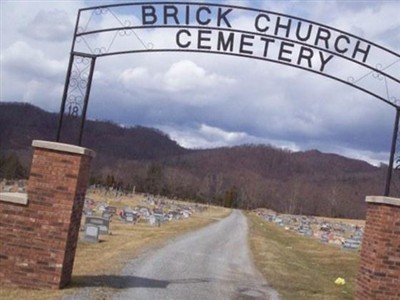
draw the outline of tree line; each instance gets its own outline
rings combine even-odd
[[[247,145],[237,147],[206,150],[159,160],[145,161],[120,160],[113,162],[113,166],[94,168],[92,182],[131,191],[134,186],[137,192],[157,194],[175,198],[182,198],[203,203],[209,203],[228,207],[250,209],[260,207],[267,207],[282,213],[315,215],[350,218],[363,218],[365,214],[365,195],[381,195],[387,166],[375,167],[366,163],[316,151],[297,153],[262,145]]]

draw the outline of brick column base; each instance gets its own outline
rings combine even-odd
[[[4,285],[39,289],[50,288],[55,289],[63,287],[70,283],[82,212],[89,175],[91,158],[95,155],[91,150],[71,145],[41,141],[33,141],[34,150],[30,176],[28,182],[27,202],[15,201],[0,201],[0,282]]]
[[[395,198],[370,196],[366,198],[367,204],[367,213],[365,229],[362,246],[360,267],[357,279],[357,283],[355,299],[360,300],[380,300],[396,300],[400,299],[400,199]]]

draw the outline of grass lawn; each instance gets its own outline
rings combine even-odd
[[[263,220],[253,213],[248,213],[250,232],[250,244],[256,265],[271,286],[278,291],[284,300],[308,300],[312,299],[325,300],[338,300],[353,299],[355,287],[355,280],[359,263],[359,253],[355,251],[345,251],[337,246],[323,244],[314,238],[304,237],[296,233],[288,231],[276,225]],[[337,285],[333,282],[339,277],[343,277],[346,281],[346,285]]]

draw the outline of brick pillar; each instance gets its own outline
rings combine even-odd
[[[90,165],[94,152],[84,148],[65,144],[42,141],[33,141],[33,157],[27,192],[27,205],[0,202],[1,231],[0,236],[2,242],[0,254],[0,280],[7,285],[31,288],[62,288],[70,282],[72,271],[86,189],[89,177]]]
[[[355,299],[360,300],[380,300],[396,300],[400,299],[400,199],[385,197],[368,196],[366,199],[367,203],[367,215],[361,253],[361,259],[357,282]]]

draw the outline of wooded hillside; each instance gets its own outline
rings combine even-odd
[[[84,133],[83,145],[96,151],[97,155],[92,164],[92,184],[96,183],[120,188],[131,189],[135,187],[136,191],[158,194],[235,207],[245,208],[266,207],[285,213],[321,215],[339,217],[362,218],[365,213],[365,195],[382,195],[386,171],[385,167],[377,168],[365,162],[347,158],[334,154],[325,154],[315,150],[303,152],[293,152],[263,145],[246,145],[229,148],[198,150],[184,149],[159,130],[142,127],[125,128],[106,121],[88,121]],[[17,156],[25,168],[29,170],[32,139],[55,140],[58,116],[28,104],[0,103],[0,163],[0,176],[7,157]]]

